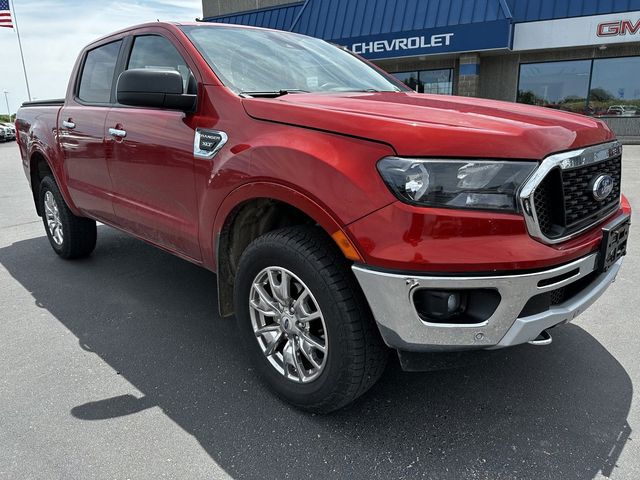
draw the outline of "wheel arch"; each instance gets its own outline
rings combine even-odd
[[[59,183],[55,173],[47,157],[39,150],[32,151],[29,162],[30,183],[36,211],[39,216],[42,216],[42,212],[39,203],[39,194],[40,184],[45,177],[49,175],[53,176],[54,179],[59,186]]]
[[[80,212],[72,200],[66,184],[62,181],[61,176],[63,174],[61,170],[61,165],[54,165],[49,155],[45,154],[40,148],[33,148],[30,153],[29,158],[29,179],[31,186],[32,193],[38,215],[42,215],[38,202],[40,182],[48,175],[52,176],[56,183],[65,202],[74,215],[82,216]]]
[[[225,317],[233,314],[233,294],[236,267],[242,253],[254,239],[270,231],[290,226],[301,225],[315,225],[333,239],[346,256],[362,258],[335,215],[305,195],[287,186],[265,182],[260,182],[241,186],[226,197],[216,216],[213,233],[218,289],[218,302],[220,315]]]

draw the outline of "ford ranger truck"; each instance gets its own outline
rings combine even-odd
[[[288,402],[307,410],[325,413],[347,405],[371,387],[381,375],[390,350],[396,350],[404,369],[416,370],[423,356],[551,342],[549,330],[572,320],[590,306],[614,281],[625,253],[631,208],[621,191],[621,145],[602,121],[575,114],[519,104],[451,96],[417,94],[372,64],[339,47],[314,38],[286,32],[230,25],[156,23],[132,27],[96,41],[80,52],[64,99],[25,103],[17,114],[18,140],[26,176],[52,248],[63,259],[89,256],[96,244],[97,220],[217,273],[220,317],[236,316],[238,338],[264,382]]]

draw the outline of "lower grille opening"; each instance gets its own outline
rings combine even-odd
[[[560,275],[553,277],[545,279],[539,281],[537,285],[540,287],[550,286],[556,283],[559,283],[563,281],[571,278],[575,276],[579,275],[581,269],[577,268],[570,271]]]
[[[559,305],[570,300],[588,287],[598,276],[598,272],[594,272],[566,286],[547,292],[536,295],[529,300],[520,313],[518,318],[544,313],[554,306]]]

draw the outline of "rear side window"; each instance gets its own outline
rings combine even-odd
[[[97,48],[90,51],[87,54],[80,82],[78,97],[82,101],[90,103],[109,103],[111,99],[111,93],[114,74],[122,41],[120,40]]]
[[[189,68],[183,58],[171,42],[164,37],[156,35],[149,35],[145,36],[139,36],[135,38],[127,69],[159,69],[174,70],[179,72],[183,79],[183,90],[187,93],[191,73]]]

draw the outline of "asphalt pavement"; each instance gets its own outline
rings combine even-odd
[[[640,408],[633,388],[640,385],[640,293],[640,224],[636,210],[628,255],[617,281],[594,306],[573,323],[554,330],[552,345],[546,347],[522,346],[500,351],[477,363],[449,370],[426,373],[403,373],[394,358],[380,382],[352,407],[329,416],[308,415],[279,401],[264,388],[244,357],[233,321],[217,316],[215,275],[110,228],[100,225],[96,252],[88,259],[70,262],[59,259],[51,249],[35,211],[15,143],[0,144],[0,479],[285,479],[327,478],[372,479],[549,479],[640,479]],[[624,191],[640,210],[640,146],[628,146],[624,155]]]

